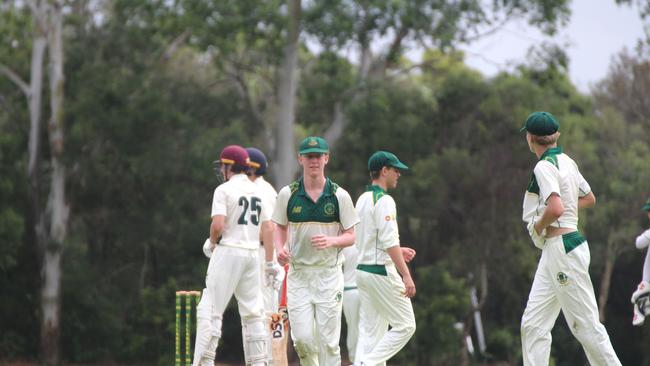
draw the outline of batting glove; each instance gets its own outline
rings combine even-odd
[[[210,238],[207,238],[203,246],[203,252],[206,257],[210,258],[214,249],[216,245],[210,241]]]
[[[275,290],[279,290],[281,286],[285,276],[284,269],[280,265],[273,261],[266,261],[264,266],[265,272],[266,286],[274,288]]]
[[[542,234],[538,234],[534,227],[535,223],[532,219],[528,224],[527,228],[530,236],[535,246],[540,249],[543,249],[545,245],[545,236],[546,230],[543,231]]]
[[[650,293],[650,285],[647,281],[642,281],[638,284],[637,288],[632,295],[631,299],[631,303],[634,304],[636,303],[638,298],[643,295],[646,294]]]

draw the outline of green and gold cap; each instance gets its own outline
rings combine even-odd
[[[368,161],[368,167],[369,171],[379,171],[384,166],[388,167],[392,167],[404,170],[406,170],[409,168],[399,160],[395,154],[389,152],[383,151],[377,151],[371,155]]]
[[[520,130],[520,132],[526,131],[533,135],[540,136],[546,136],[551,135],[558,131],[560,126],[558,121],[551,113],[540,111],[534,112],[529,115],[524,125]]]
[[[327,142],[323,138],[315,136],[311,136],[306,138],[300,143],[299,150],[299,154],[302,155],[310,153],[329,154],[329,147]]]
[[[646,202],[645,201],[645,205],[642,208],[643,211],[650,211],[650,198],[648,198]]]

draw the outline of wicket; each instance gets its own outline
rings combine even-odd
[[[191,366],[193,359],[191,347],[191,343],[192,327],[196,328],[196,313],[192,318],[192,308],[197,306],[201,296],[201,291],[176,291],[175,307],[176,311],[175,320],[175,366]],[[183,327],[185,335],[184,346],[182,341],[181,334],[183,333]],[[185,316],[183,321],[183,314]]]

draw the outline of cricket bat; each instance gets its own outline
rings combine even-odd
[[[287,274],[288,266],[285,266],[285,276],[282,287],[280,303],[278,312],[272,315],[270,324],[272,337],[272,348],[273,366],[288,366],[287,351],[287,347],[290,329],[287,308]]]

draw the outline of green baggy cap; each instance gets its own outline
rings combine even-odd
[[[546,136],[551,135],[558,131],[559,127],[559,122],[551,113],[540,111],[537,112],[534,112],[529,115],[524,125],[520,130],[520,132],[526,131],[533,135],[540,136]]]
[[[323,138],[315,136],[311,136],[306,138],[300,143],[299,150],[299,154],[302,155],[310,153],[329,154],[329,147],[327,142]]]
[[[389,167],[393,167],[404,170],[409,168],[399,160],[395,154],[389,152],[383,151],[377,151],[371,155],[368,161],[368,167],[369,171],[379,171],[383,166]]]

